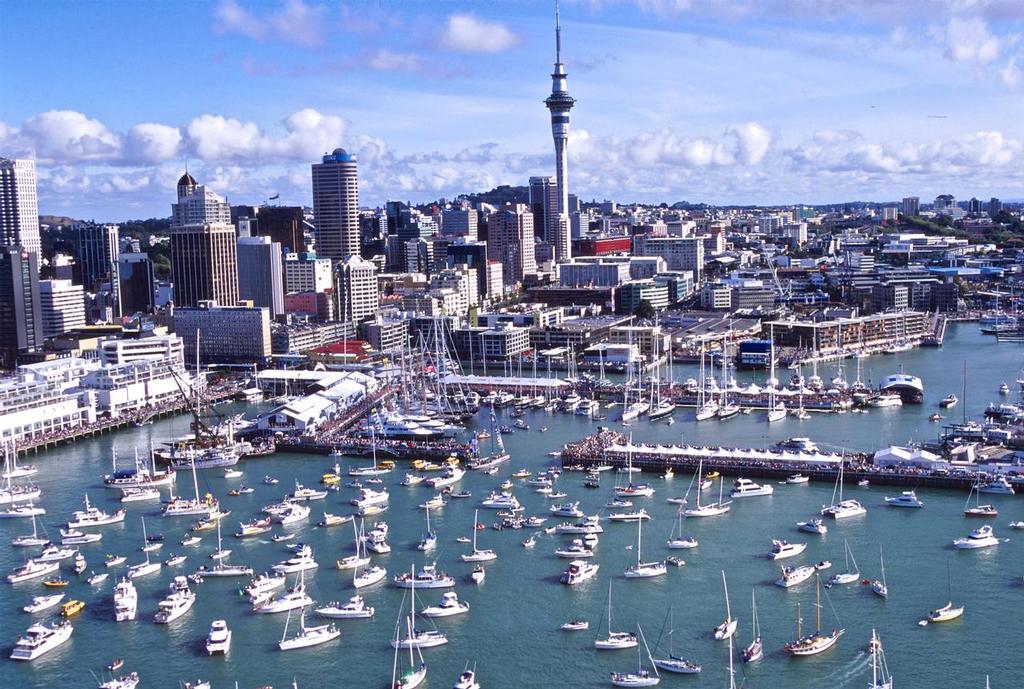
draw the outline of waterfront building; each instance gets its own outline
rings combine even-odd
[[[29,252],[37,254],[41,251],[35,160],[10,159],[0,158],[0,246],[20,246]]]
[[[224,223],[205,223],[174,226],[170,229],[171,271],[174,288],[174,302],[176,307],[195,307],[202,301],[214,301],[220,304],[235,304],[238,300],[238,286],[236,240],[234,226]]]
[[[65,358],[18,367],[16,378],[0,381],[0,408],[3,412],[0,416],[0,445],[13,442],[16,446],[34,438],[50,436],[56,433],[69,432],[85,424],[92,423],[96,417],[96,407],[90,404],[80,404],[80,395],[66,394],[66,388],[76,386],[91,364],[80,358]]]
[[[271,319],[284,312],[284,292],[281,245],[272,241],[267,235],[254,237],[240,237],[237,241],[238,283],[239,299],[251,301],[256,306],[269,308]]]
[[[317,254],[335,261],[344,261],[350,256],[360,254],[359,237],[359,208],[357,158],[342,148],[337,148],[332,153],[324,155],[321,163],[312,165],[312,190],[314,210],[315,246]]]
[[[196,307],[176,308],[174,314],[174,326],[176,334],[183,339],[186,361],[195,361],[197,331],[200,338],[200,363],[233,363],[258,364],[267,360],[272,353],[269,309],[248,305],[221,306],[211,301],[200,301]]]
[[[70,280],[41,280],[39,284],[40,308],[42,323],[42,335],[45,340],[62,335],[70,330],[86,326],[85,309],[85,297],[82,285],[73,284]]]
[[[845,317],[821,320],[784,320],[770,321],[763,324],[763,331],[772,332],[777,346],[798,347],[821,356],[835,355],[846,350],[864,347],[887,347],[898,341],[919,339],[930,332],[927,314],[919,311],[893,311],[864,316]]]
[[[380,303],[376,271],[376,265],[361,258],[357,255],[350,255],[347,259],[335,266],[334,278],[335,284],[334,290],[337,302],[337,311],[339,320],[357,322],[373,316],[378,311]]]
[[[350,321],[331,321],[320,323],[304,323],[272,324],[271,344],[273,355],[302,354],[317,348],[346,339],[353,339],[357,336],[355,324]]]
[[[39,349],[44,342],[38,274],[38,254],[18,246],[0,246],[0,325],[0,370],[13,369],[20,354]]]

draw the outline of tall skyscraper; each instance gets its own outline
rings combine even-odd
[[[555,255],[557,260],[565,260],[558,253],[562,238],[559,233],[562,229],[561,224],[562,213],[559,209],[559,191],[556,177],[550,176],[529,177],[529,202],[534,220],[534,230],[535,236],[551,244],[555,249]]]
[[[335,261],[341,261],[352,255],[359,255],[359,211],[357,165],[356,156],[338,147],[330,154],[324,155],[321,163],[312,165],[312,188],[315,224],[315,249],[318,256],[329,258]]]
[[[347,322],[357,322],[374,316],[380,307],[379,293],[375,265],[356,255],[352,255],[335,266],[335,291],[337,302],[338,319]]]
[[[116,270],[119,254],[119,225],[75,224],[73,228],[77,264],[76,269],[80,274],[82,285],[89,291],[95,290],[98,283],[109,278]]]
[[[60,336],[73,329],[86,326],[85,309],[85,299],[83,286],[75,284],[68,280],[41,280],[39,284],[42,335],[46,339]]]
[[[19,352],[34,350],[41,347],[43,342],[38,273],[38,254],[17,246],[0,246],[0,369],[14,369]]]
[[[525,204],[509,204],[489,217],[487,249],[489,260],[501,261],[505,285],[522,283],[524,276],[536,273],[536,265],[534,241],[533,215]]]
[[[38,214],[35,160],[15,160],[0,158],[0,246],[20,246],[30,252],[38,254],[41,248]]]
[[[556,248],[556,259],[567,260],[571,257],[571,244],[568,230],[569,226],[568,215],[569,204],[568,197],[568,155],[569,113],[575,101],[567,92],[567,75],[561,59],[560,21],[558,8],[556,3],[556,57],[552,79],[552,91],[545,103],[551,114],[552,133],[555,147],[556,177],[558,197],[558,212],[564,219],[563,230],[557,242],[552,241]]]
[[[304,235],[305,222],[302,207],[274,206],[261,206],[257,212],[256,235],[270,237],[272,242],[279,243],[285,253],[301,253],[307,251]]]
[[[251,300],[256,307],[268,307],[271,319],[284,312],[284,300],[282,254],[280,244],[265,236],[237,238],[238,287],[239,298],[243,300]]]
[[[170,231],[171,270],[174,292],[174,303],[176,307],[197,307],[200,301],[213,300],[219,305],[234,306],[238,300],[238,279],[235,228],[229,223],[206,223],[172,227]]]
[[[155,283],[153,264],[146,253],[125,253],[120,255],[118,265],[120,305],[121,314],[127,316],[137,313],[150,313],[154,309]]]
[[[209,189],[204,185],[199,185],[187,171],[178,181],[177,190],[177,203],[172,204],[172,226],[196,225],[210,223],[231,224],[231,208],[229,203],[221,196]]]
[[[920,202],[919,197],[904,197],[902,200],[901,214],[908,217],[920,215]]]

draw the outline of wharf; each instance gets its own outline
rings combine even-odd
[[[19,453],[36,453],[54,448],[61,445],[119,430],[148,423],[153,420],[178,415],[189,411],[192,401],[180,400],[175,403],[158,407],[146,407],[112,418],[108,417],[100,418],[90,424],[86,424],[59,434],[42,435],[20,441],[15,449]],[[217,390],[209,390],[204,397],[212,404],[229,401],[235,397],[237,390],[233,387]]]
[[[376,455],[383,458],[407,460],[421,459],[428,460],[439,460],[454,456],[463,461],[472,457],[472,451],[468,444],[442,442],[386,441],[377,441]],[[276,448],[278,453],[303,453],[329,455],[336,450],[347,456],[369,457],[374,455],[373,443],[368,439],[350,437],[334,442],[325,442],[306,439],[278,441]]]
[[[693,474],[702,461],[704,471],[716,471],[727,476],[783,480],[794,473],[800,473],[815,481],[835,483],[842,462],[844,483],[854,484],[865,479],[872,485],[888,485],[906,488],[942,488],[969,491],[977,478],[972,474],[951,476],[910,469],[881,469],[870,464],[871,455],[863,453],[843,453],[796,451],[773,449],[748,449],[738,448],[632,444],[620,433],[603,428],[579,442],[567,444],[563,449],[561,460],[563,467],[580,467],[589,468],[605,465],[621,468],[629,464],[646,472],[663,473],[667,467]]]

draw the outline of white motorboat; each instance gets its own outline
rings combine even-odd
[[[787,484],[794,485],[805,484],[809,482],[809,477],[801,474],[794,474],[787,477],[786,482]]]
[[[481,685],[476,679],[475,669],[470,669],[466,668],[460,675],[458,679],[453,686],[453,689],[480,689]]]
[[[272,571],[283,574],[292,573],[313,569],[319,566],[313,557],[312,549],[308,546],[303,546],[290,558],[272,566]]]
[[[795,556],[804,552],[807,547],[807,543],[791,543],[785,540],[777,539],[772,539],[772,549],[767,553],[767,557],[772,560],[777,560]]]
[[[79,552],[75,549],[62,547],[55,544],[49,544],[43,548],[40,554],[33,558],[36,562],[52,562],[59,561],[73,557]]]
[[[574,523],[565,522],[554,527],[555,532],[562,534],[596,534],[603,533],[603,528],[599,522],[599,515],[585,516],[581,521]]]
[[[595,576],[599,570],[599,565],[588,562],[584,560],[573,560],[560,576],[561,583],[568,585],[575,585],[587,580]]]
[[[820,535],[825,535],[828,531],[828,527],[824,524],[823,520],[815,518],[804,521],[797,522],[797,526],[799,531]]]
[[[585,620],[577,619],[561,624],[560,629],[564,631],[583,631],[589,629],[589,622]]]
[[[212,622],[210,628],[205,644],[208,655],[222,654],[227,654],[230,649],[232,633],[224,619],[217,619]]]
[[[154,487],[135,487],[131,488],[123,488],[120,502],[125,503],[146,501],[153,500],[159,500],[161,496],[160,491]]]
[[[481,501],[480,507],[491,509],[512,510],[517,510],[521,507],[519,501],[510,493],[492,491],[488,496]]]
[[[895,393],[890,393],[886,394],[879,394],[868,398],[867,402],[868,406],[879,408],[894,407],[898,407],[903,405],[903,401],[900,395]]]
[[[434,562],[428,565],[426,563],[418,573],[408,572],[394,576],[393,583],[397,588],[418,589],[451,588],[455,586],[455,578],[442,571],[438,571]]]
[[[955,539],[953,542],[954,547],[958,549],[979,549],[994,546],[999,544],[1000,540],[994,535],[992,527],[988,525],[984,525],[972,531],[967,537]]]
[[[85,497],[85,509],[76,511],[72,519],[67,522],[67,529],[74,529],[101,526],[123,522],[126,516],[126,512],[123,508],[112,513],[107,513],[90,504],[88,494]]]
[[[999,475],[984,483],[981,483],[977,488],[977,493],[985,493],[1001,495],[1015,495],[1014,489],[1005,476]]]
[[[295,490],[286,496],[285,500],[289,502],[302,502],[320,500],[325,499],[329,491],[325,490],[318,490],[304,486],[296,480],[295,483]]]
[[[764,496],[768,496],[772,495],[774,491],[773,486],[769,484],[761,485],[744,478],[738,478],[734,483],[730,495],[732,499],[745,497]]]
[[[87,533],[72,529],[60,529],[61,537],[61,545],[83,545],[97,542],[102,539],[102,533]]]
[[[368,587],[385,579],[387,575],[387,570],[383,567],[377,565],[364,568],[362,571],[356,570],[353,577],[353,587],[357,589]]]
[[[341,632],[334,624],[329,624],[311,627],[305,626],[305,610],[303,609],[300,615],[300,629],[296,635],[290,638],[287,637],[289,617],[286,621],[285,629],[281,640],[278,645],[281,651],[295,650],[323,644],[339,637]]]
[[[40,596],[36,596],[32,598],[31,602],[23,607],[24,612],[32,614],[44,611],[54,607],[60,603],[64,599],[66,594],[61,593],[52,595]]]
[[[814,566],[800,566],[798,567],[783,567],[781,570],[781,576],[774,582],[776,586],[787,588],[798,585],[813,576],[817,570]]]
[[[584,516],[584,512],[579,507],[579,501],[553,505],[549,506],[549,512],[554,516],[558,516],[576,518],[580,518]]]
[[[306,505],[301,503],[288,503],[288,507],[283,510],[274,516],[274,519],[283,526],[293,524],[306,519],[312,510]]]
[[[915,491],[911,490],[909,491],[903,491],[900,495],[893,497],[884,497],[886,504],[891,507],[912,508],[921,508],[925,505],[921,500],[917,498]]]
[[[486,571],[482,565],[478,564],[474,568],[470,576],[472,581],[478,585],[483,584],[485,580],[486,576]]]
[[[267,573],[263,573],[250,581],[243,591],[250,599],[258,597],[286,584],[286,575],[280,575]]]
[[[168,624],[176,620],[189,611],[196,600],[196,594],[190,590],[186,576],[175,576],[171,584],[169,595],[158,604],[158,611],[154,617],[154,621],[159,624]]]
[[[314,610],[318,615],[329,618],[346,619],[359,619],[372,618],[375,611],[374,607],[366,605],[364,600],[359,594],[351,597],[347,603],[343,604],[339,602],[332,602],[325,606]]]
[[[64,620],[48,626],[39,623],[31,625],[23,636],[19,638],[10,656],[12,660],[31,661],[56,648],[70,639],[73,629],[69,621]]]
[[[725,620],[713,629],[713,635],[716,640],[723,640],[730,639],[735,634],[738,624],[738,618],[732,618],[726,578],[724,570],[722,570],[723,587],[727,614]]]
[[[607,519],[610,521],[621,522],[629,522],[649,520],[651,516],[645,511],[647,510],[640,508],[642,509],[626,512],[619,512],[608,515]]]
[[[23,565],[12,571],[7,577],[8,583],[17,583],[45,576],[59,570],[60,565],[59,561],[41,562],[30,559]]]
[[[87,579],[87,583],[92,586],[101,584],[106,581],[107,578],[109,578],[109,573],[104,572],[98,573],[94,573],[90,572],[90,575]]]
[[[557,548],[553,553],[560,558],[573,559],[589,558],[594,556],[594,552],[592,549],[587,547],[582,539],[573,539],[572,543],[568,546],[564,546]]]
[[[425,617],[447,617],[467,613],[470,608],[469,604],[459,600],[457,594],[453,591],[449,591],[442,594],[440,602],[435,606],[429,606],[421,610],[420,614]]]

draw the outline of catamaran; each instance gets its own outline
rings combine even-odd
[[[823,506],[820,513],[823,516],[830,517],[837,520],[866,514],[866,509],[855,499],[843,500],[843,462],[841,461],[839,465],[839,471],[833,493],[832,504],[827,506]],[[838,491],[838,501],[835,499]]]

